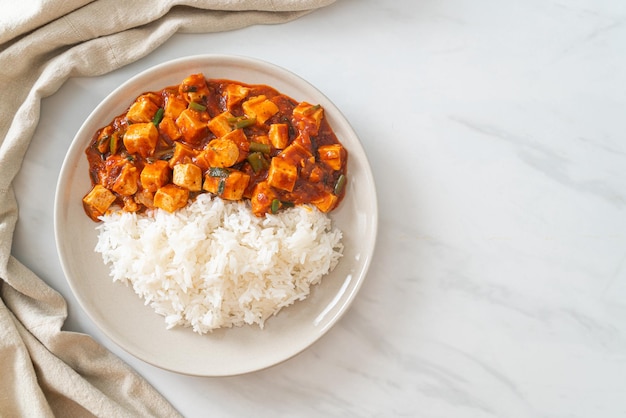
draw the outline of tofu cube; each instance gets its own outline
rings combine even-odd
[[[237,170],[229,170],[228,175],[226,176],[212,176],[210,170],[205,176],[203,188],[206,191],[215,194],[224,199],[229,200],[238,200],[242,199],[244,192],[248,185],[251,177],[249,175]]]
[[[169,160],[169,165],[172,169],[176,165],[182,163],[190,163],[195,159],[199,152],[189,146],[179,142],[175,142],[174,151],[172,156]]]
[[[321,211],[325,213],[330,212],[336,205],[339,198],[331,193],[326,193],[321,197],[312,201],[313,205],[314,205]]]
[[[319,128],[324,115],[324,109],[319,105],[315,105],[305,102],[301,102],[293,109],[293,116],[301,130],[307,130],[309,134],[314,136],[318,134]]]
[[[251,209],[253,213],[257,216],[263,216],[263,214],[271,212],[271,205],[273,200],[277,197],[275,192],[266,181],[258,182],[254,189],[250,200],[251,202]]]
[[[180,131],[184,140],[191,144],[198,144],[207,134],[207,124],[197,117],[197,112],[187,109],[182,111],[176,120],[176,125]]]
[[[269,137],[270,141],[274,148],[279,149],[283,149],[287,147],[289,138],[289,128],[287,124],[281,124],[271,124],[269,131]]]
[[[86,212],[92,220],[97,220],[98,217],[104,215],[109,208],[114,202],[116,198],[115,194],[100,184],[96,184],[88,194],[83,199],[83,205]]]
[[[219,138],[213,140],[208,143],[205,149],[205,155],[210,167],[229,167],[235,164],[239,158],[239,148],[233,141],[223,138]]]
[[[323,145],[318,148],[319,160],[323,162],[327,165],[334,170],[340,170],[344,163],[344,159],[346,154],[344,148],[339,144],[331,144],[329,145]]]
[[[231,108],[240,102],[246,97],[250,90],[249,88],[240,85],[234,84],[230,84],[225,88],[224,93],[226,100],[226,105],[228,109],[233,109]]]
[[[148,122],[152,122],[155,115],[159,108],[159,106],[157,105],[147,97],[141,95],[130,107],[126,114],[126,118],[130,121],[134,123]]]
[[[129,196],[124,196],[122,200],[123,200],[123,205],[122,209],[127,212],[138,212],[141,207],[135,200],[133,197]]]
[[[196,73],[198,74],[193,74],[185,78],[181,83],[179,87],[179,93],[189,102],[203,103],[206,98],[210,96],[210,92],[206,83],[206,79],[202,73]]]
[[[126,149],[130,154],[138,154],[145,158],[146,157],[152,155],[155,149],[158,139],[159,134],[157,129],[153,123],[149,122],[150,123],[138,123],[129,125],[123,138],[123,142]]]
[[[310,170],[308,178],[308,181],[312,183],[316,183],[320,182],[323,178],[324,176],[324,172],[321,167],[319,167],[316,163]]]
[[[111,141],[110,138],[114,131],[113,125],[108,125],[102,129],[98,135],[97,144],[97,149],[101,154],[105,154],[109,149]]]
[[[242,105],[244,112],[248,118],[256,118],[258,124],[263,124],[270,118],[279,111],[279,107],[264,95],[260,95],[251,98],[244,102]]]
[[[271,159],[267,180],[268,184],[273,187],[290,192],[293,191],[298,175],[298,167],[291,162],[287,160],[280,155],[279,155]]]
[[[189,191],[173,184],[167,184],[156,191],[153,202],[154,206],[171,213],[181,208],[186,206],[189,196]]]
[[[123,165],[121,169],[120,173],[114,182],[111,188],[112,190],[120,195],[125,196],[130,196],[134,194],[138,189],[139,174],[138,169],[134,165],[129,162]]]
[[[152,192],[156,192],[161,187],[170,182],[171,170],[167,161],[161,160],[157,160],[152,163],[146,164],[140,174],[140,181],[143,189]]]
[[[173,183],[178,186],[193,192],[202,190],[202,170],[197,165],[190,163],[180,164],[174,166],[173,171]]]
[[[249,151],[250,146],[250,142],[242,129],[237,129],[228,133],[221,138],[224,140],[228,140],[233,142],[238,148],[239,152],[239,156],[236,161],[236,163],[241,162],[245,160]]]
[[[174,141],[179,140],[182,136],[182,135],[175,122],[173,118],[169,117],[164,117],[159,124],[158,128],[161,133],[169,138]]]
[[[226,111],[218,115],[211,119],[208,123],[208,127],[211,132],[217,137],[221,137],[227,134],[233,130],[233,126],[228,120],[234,117],[230,112]]]
[[[304,160],[314,159],[311,153],[303,146],[298,142],[294,141],[282,151],[279,155],[280,156],[293,165],[297,166],[301,166],[304,164]]]
[[[134,196],[135,201],[139,204],[151,209],[154,208],[154,193],[149,191],[146,189],[140,189]]]
[[[206,171],[210,168],[210,164],[208,159],[207,156],[207,149],[205,148],[197,153],[197,154],[193,160],[193,163],[200,167],[202,171]]]
[[[250,141],[255,142],[262,144],[271,145],[271,143],[270,139],[268,135],[255,135],[252,139],[252,140]]]
[[[187,109],[187,102],[183,99],[177,96],[173,95],[168,95],[165,100],[164,112],[163,117],[172,119],[176,120],[185,109]]]

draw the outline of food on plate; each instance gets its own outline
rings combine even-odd
[[[83,199],[83,207],[90,218],[97,222],[98,238],[96,249],[109,267],[112,280],[125,283],[160,315],[165,316],[166,327],[186,326],[201,334],[220,328],[256,324],[263,328],[266,320],[283,308],[307,297],[312,287],[336,266],[343,252],[342,233],[327,216],[342,200],[346,191],[347,153],[329,125],[321,106],[296,101],[265,85],[254,85],[222,79],[206,79],[203,74],[192,74],[178,85],[142,94],[131,103],[127,110],[95,133],[86,151],[92,188]]]
[[[322,106],[295,100],[266,85],[252,85],[224,79],[208,79],[200,73],[188,76],[180,84],[142,94],[131,103],[127,110],[95,133],[86,151],[93,189],[82,198],[85,211],[95,221],[115,207],[128,212],[141,212],[147,209],[158,208],[171,212],[181,209],[200,194],[208,193],[227,200],[248,200],[254,214],[261,217],[297,205],[310,204],[326,214],[336,208],[345,194],[347,153],[329,125]]]
[[[253,215],[247,202],[222,200],[206,192],[186,206],[174,212],[154,211],[153,216],[123,211],[112,212],[102,217],[103,222],[96,225],[99,235],[96,249],[110,267],[113,280],[126,283],[157,313],[163,316],[166,327],[191,327],[196,333],[203,334],[221,328],[256,324],[263,329],[266,320],[284,308],[309,296],[312,287],[320,282],[322,277],[336,266],[342,254],[342,232],[331,225],[330,218],[315,208],[304,206],[296,206],[262,217]]]

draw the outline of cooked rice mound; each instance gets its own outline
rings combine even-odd
[[[223,201],[208,194],[201,194],[189,205],[170,214],[160,209],[141,214],[118,211],[102,217],[102,222],[97,227],[99,234],[95,250],[101,253],[113,279],[130,285],[139,296],[160,315],[164,316],[167,328],[178,326],[192,327],[195,332],[202,334],[218,328],[256,324],[263,328],[265,321],[281,309],[307,297],[312,287],[336,266],[343,251],[341,231],[332,226],[330,218],[311,206],[298,206],[261,218],[253,215],[247,203]]]

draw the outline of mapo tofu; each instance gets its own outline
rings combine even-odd
[[[210,193],[227,200],[249,200],[254,215],[263,216],[294,205],[311,204],[323,212],[330,212],[340,203],[345,193],[348,154],[330,127],[321,105],[296,101],[266,85],[251,85],[224,79],[206,79],[202,73],[190,75],[177,85],[142,94],[131,103],[127,110],[95,133],[86,151],[93,188],[82,198],[86,213],[94,220],[112,210],[142,211],[148,208],[159,208],[171,212],[180,209],[200,193]]]

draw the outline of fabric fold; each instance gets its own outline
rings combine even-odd
[[[41,100],[57,91],[69,77],[102,75],[142,58],[178,32],[193,33],[227,31],[257,24],[278,24],[296,19],[318,8],[331,4],[335,0],[185,0],[139,0],[132,2],[121,0],[71,1],[40,0],[20,3],[0,17],[0,84],[3,89],[3,99],[0,103],[0,252],[0,356],[0,411],[8,416],[180,416],[176,409],[130,367],[87,335],[62,330],[68,312],[64,298],[10,254],[18,210],[12,183],[19,170],[39,120]]]

